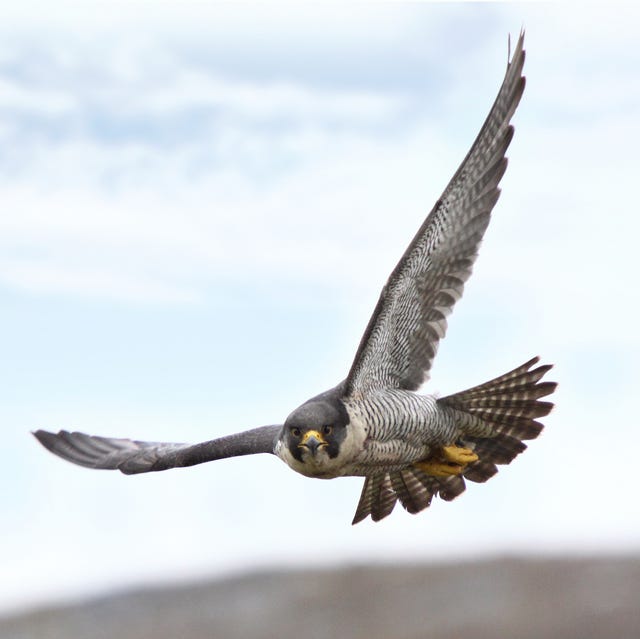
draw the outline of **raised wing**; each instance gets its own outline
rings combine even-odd
[[[59,431],[57,434],[42,430],[33,433],[43,446],[53,453],[73,463],[90,468],[99,469],[117,469],[126,474],[133,474],[165,470],[170,468],[190,466],[220,459],[260,453],[274,453],[275,442],[282,428],[279,424],[258,428],[194,445],[186,444],[134,441],[127,439],[120,439],[91,436],[78,432]]]
[[[525,82],[522,72],[525,56],[523,45],[524,33],[521,34],[498,95],[472,147],[397,265],[384,288],[360,344],[346,382],[347,395],[388,387],[415,390],[426,381],[440,341],[445,336],[448,316],[457,300],[462,296],[464,284],[469,277],[493,208],[499,197],[498,184],[507,167],[505,154],[513,135],[513,128],[509,123],[523,93]]]

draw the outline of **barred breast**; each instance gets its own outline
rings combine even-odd
[[[416,394],[412,392],[395,389],[386,389],[381,391],[373,392],[362,398],[351,398],[344,402],[350,418],[349,427],[362,434],[363,447],[353,457],[352,462],[344,468],[344,474],[353,475],[368,475],[377,470],[395,470],[427,457],[432,447],[449,443],[457,437],[457,428],[451,411],[444,411],[437,405],[435,396]]]

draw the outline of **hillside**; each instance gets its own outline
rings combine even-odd
[[[127,592],[59,609],[45,609],[0,621],[1,639],[191,639],[236,637],[246,639],[273,639],[338,637],[342,639],[451,639],[471,636],[475,639],[606,639],[638,639],[640,635],[640,557],[572,560],[526,560],[504,559],[475,563],[385,567],[355,567],[321,571],[265,572],[185,587]]]

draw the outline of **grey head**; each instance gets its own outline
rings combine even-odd
[[[297,408],[287,417],[281,433],[281,440],[294,459],[303,464],[307,461],[315,461],[322,457],[334,459],[339,455],[341,443],[346,439],[349,418],[346,408],[340,397],[340,386],[309,400]]]

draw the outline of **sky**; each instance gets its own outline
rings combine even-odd
[[[544,4],[214,4],[63,2],[36,12],[33,3],[0,8],[0,411],[3,463],[0,469],[0,613],[142,585],[171,583],[272,567],[447,560],[517,553],[557,555],[640,551],[640,519],[632,445],[639,427],[635,407],[640,376],[637,190],[640,100],[639,10],[628,4],[609,7]],[[241,458],[161,473],[130,477],[71,466],[44,451],[28,432],[64,428],[108,436],[196,442],[264,424],[281,423],[295,406],[344,378],[381,286],[474,139],[503,78],[508,48],[525,26],[527,88],[518,111],[503,189],[472,277],[451,319],[425,392],[451,393],[490,379],[537,355],[556,366],[549,378],[560,383],[544,434],[523,455],[484,486],[471,484],[461,497],[412,517],[398,508],[384,522],[350,525],[361,488],[361,479],[313,480],[298,476],[273,456]]]

